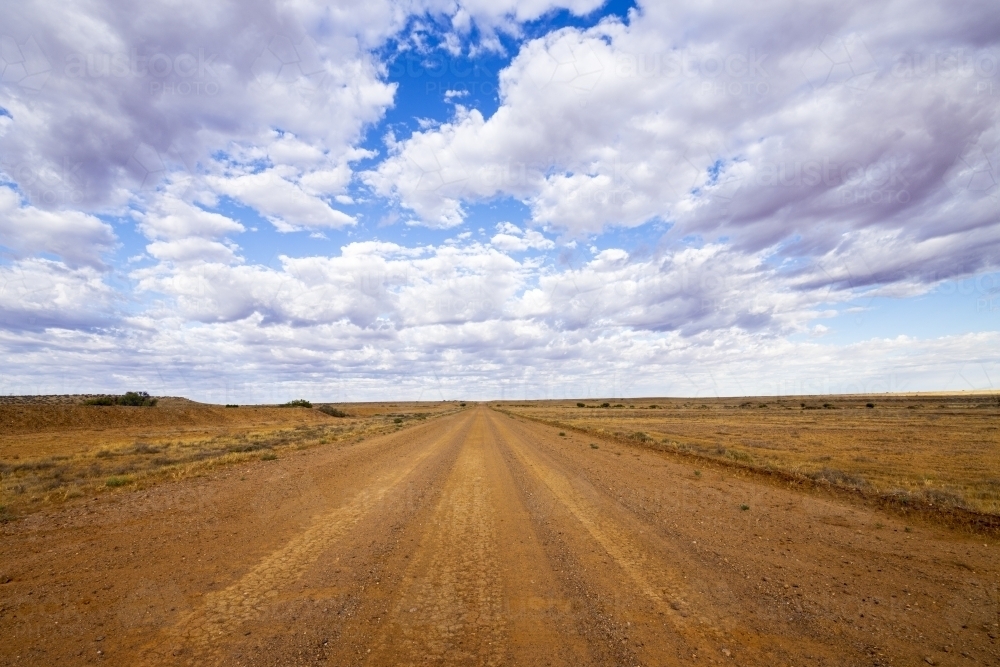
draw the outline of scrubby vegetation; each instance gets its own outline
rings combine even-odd
[[[84,405],[99,406],[111,406],[152,407],[157,405],[158,399],[152,397],[146,392],[134,392],[130,391],[120,396],[107,395],[98,397],[84,401]]]
[[[330,406],[320,406],[317,411],[347,419],[329,420],[308,411],[288,411],[265,407],[230,410],[210,406],[176,409],[167,404],[150,412],[127,410],[94,410],[69,402],[62,406],[0,409],[0,419],[7,428],[5,445],[15,444],[0,461],[0,504],[5,505],[0,521],[5,521],[52,504],[102,492],[139,488],[167,479],[178,479],[201,474],[217,466],[258,460],[269,461],[279,458],[284,450],[327,445],[348,446],[373,436],[395,432],[409,423],[417,423],[432,416],[458,409],[454,404],[433,406],[431,410],[401,414],[388,412],[381,406],[358,406],[358,415],[351,415]],[[53,416],[62,420],[75,435],[67,439],[62,431],[51,431],[62,445],[40,453],[33,445],[35,433],[53,428]],[[140,437],[135,425],[142,424]],[[295,401],[293,407],[306,407]]]
[[[280,405],[280,407],[295,408],[293,407],[312,408],[312,404],[310,401],[303,399],[296,399]]]
[[[577,401],[500,405],[500,409],[562,429],[570,429],[622,442],[716,461],[721,464],[889,502],[895,506],[929,508],[1000,515],[1000,439],[997,427],[1000,409],[993,396],[887,396],[879,398],[877,411],[872,397],[805,397],[801,399],[747,400],[720,399],[700,404],[691,402],[657,403],[658,410],[576,410]]]

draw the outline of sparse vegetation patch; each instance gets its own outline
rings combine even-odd
[[[948,512],[974,512],[1000,516],[1000,438],[996,437],[1000,407],[992,397],[987,400],[980,396],[884,396],[876,402],[863,397],[810,397],[792,401],[775,401],[718,399],[699,404],[693,402],[649,403],[661,407],[657,410],[576,410],[571,403],[504,404],[501,409],[551,425],[633,445],[704,458],[722,463],[882,500],[895,507]],[[797,405],[801,410],[781,410]]]
[[[97,406],[109,406],[152,407],[157,405],[158,399],[152,397],[146,392],[131,392],[131,391],[119,396],[101,396],[84,401],[84,405]]]

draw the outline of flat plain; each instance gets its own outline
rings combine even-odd
[[[534,402],[342,405],[347,418],[303,408],[231,408],[164,402],[158,407],[85,414],[50,404],[0,422],[3,498],[9,508],[0,536],[0,664],[279,665],[917,665],[971,665],[1000,663],[1000,545],[989,525],[957,521],[951,509],[991,517],[990,480],[996,471],[998,411],[989,397],[936,397],[668,400]],[[63,457],[73,463],[62,476],[108,460],[136,463],[128,483],[107,485],[110,468],[82,478],[80,495],[28,490],[23,463]],[[222,452],[198,460],[141,467],[143,445],[177,458],[188,443],[194,451]],[[225,446],[260,441],[268,445],[229,453]],[[872,504],[884,494],[911,499],[895,505]]]
[[[964,508],[991,515],[1000,515],[1000,395],[978,394],[765,397],[745,398],[550,401],[497,403],[497,407],[542,422],[666,450],[690,454],[762,472],[772,471],[870,495],[913,505],[930,504],[942,509]]]

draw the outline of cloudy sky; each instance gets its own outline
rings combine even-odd
[[[612,2],[597,0],[203,1],[27,0],[0,6],[0,394],[73,393],[137,389],[219,402],[268,402],[300,397],[322,400],[675,396],[1000,389],[1000,15],[993,0],[958,2]]]

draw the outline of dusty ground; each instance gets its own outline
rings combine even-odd
[[[160,398],[157,407],[81,406],[81,396],[0,397],[0,408],[0,521],[59,505],[84,496],[197,475],[215,467],[266,457],[281,456],[285,450],[348,442],[405,428],[408,424],[458,409],[458,403],[374,403],[337,406],[341,411],[336,418],[317,409],[264,406],[227,407],[202,404],[178,398]]]
[[[719,466],[696,475],[690,461],[675,454],[606,441],[515,418],[478,406],[378,437],[293,452],[274,461],[254,461],[216,470],[211,475],[83,500],[7,523],[0,534],[0,664],[231,665],[355,664],[626,665],[722,664],[749,665],[979,665],[1000,663],[1000,549],[995,539],[930,524],[903,524],[897,516],[734,476]]]

